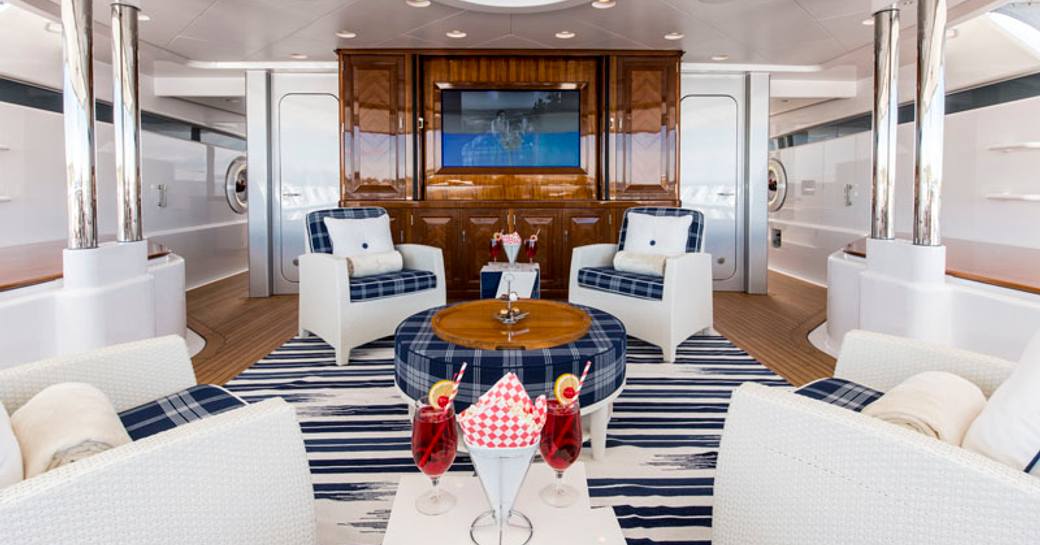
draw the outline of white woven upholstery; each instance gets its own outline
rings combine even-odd
[[[946,371],[960,376],[978,385],[988,397],[1010,374],[1016,363],[999,358],[926,342],[865,331],[857,330],[848,333],[844,339],[834,375],[881,391],[887,391],[910,376],[926,371]]]
[[[210,544],[308,544],[316,542],[315,512],[310,475],[294,410],[282,400],[270,400],[197,421],[81,460],[0,490],[0,523],[4,543],[23,545],[52,545],[62,543],[120,545],[205,543]]]
[[[694,334],[713,325],[713,289],[711,255],[703,252],[693,252],[666,259],[663,295],[661,300],[644,299],[585,287],[577,282],[581,268],[610,266],[618,247],[614,244],[597,244],[573,248],[568,299],[571,303],[594,307],[613,314],[623,322],[629,335],[661,347],[665,362],[674,362],[678,345]]]
[[[860,544],[1035,544],[1040,531],[1040,479],[966,450],[915,433],[865,415],[781,390],[748,383],[734,393],[722,437],[715,484],[713,542],[717,545],[746,544],[766,545],[855,543]],[[988,394],[1007,374],[1011,362],[928,344],[857,331],[846,335],[836,375],[881,390],[923,370],[947,370],[977,382]]]
[[[122,545],[207,543],[212,544],[310,544],[316,542],[314,499],[306,453],[294,410],[282,400],[270,400],[212,416],[115,448],[0,489],[0,544],[51,545],[60,543]],[[120,411],[195,385],[195,379],[184,341],[174,336],[114,346],[90,353],[51,359],[0,371],[0,402],[16,409],[36,392],[51,384],[66,381],[83,381],[97,386],[109,396]]]
[[[411,314],[446,304],[446,286],[442,250],[435,247],[411,244],[402,244],[395,247],[402,255],[405,268],[433,272],[437,278],[436,286],[432,289],[361,301],[350,301],[350,281],[345,260],[325,253],[308,253],[300,256],[299,332],[301,336],[312,334],[319,336],[334,348],[337,365],[347,365],[352,348],[393,334],[398,324]]]
[[[0,370],[0,400],[11,414],[37,393],[49,385],[64,382],[85,382],[96,386],[108,396],[119,412],[193,386],[196,380],[185,342],[181,337],[173,335],[112,346],[86,353],[62,356]]]

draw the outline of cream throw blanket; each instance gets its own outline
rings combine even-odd
[[[396,251],[354,255],[346,258],[348,262],[348,270],[350,278],[356,278],[401,271],[403,268],[403,255]]]
[[[613,261],[614,268],[619,271],[648,275],[663,276],[665,270],[667,255],[662,255],[625,251],[624,250],[616,252]]]
[[[105,394],[92,385],[81,383],[60,383],[45,388],[11,415],[11,424],[20,445],[26,479],[43,472],[129,442],[130,438],[112,404]]]
[[[864,409],[863,413],[897,425],[902,426],[939,440],[959,446],[968,428],[986,405],[986,398],[977,385],[959,376],[945,372],[931,371],[914,375],[893,388]]]

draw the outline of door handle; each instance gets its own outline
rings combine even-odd
[[[735,195],[735,193],[733,192],[719,192],[718,191],[717,196],[724,197],[731,197]]]
[[[282,198],[300,197],[302,193],[292,192],[287,192],[282,194]]]

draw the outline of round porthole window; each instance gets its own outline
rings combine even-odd
[[[248,183],[247,168],[247,160],[245,156],[238,156],[230,164],[226,172],[225,179],[225,192],[227,201],[231,209],[238,214],[245,214],[247,210],[248,199],[247,192]]]
[[[786,199],[788,186],[786,172],[782,163],[777,158],[771,158],[768,162],[768,208],[771,213],[780,210],[783,206]]]

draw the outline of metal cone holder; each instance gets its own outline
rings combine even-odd
[[[534,528],[530,519],[522,513],[513,509],[514,503],[529,470],[533,456],[538,448],[537,442],[528,447],[516,448],[493,448],[468,446],[469,454],[491,508],[477,517],[470,526],[470,538],[476,545],[525,545],[530,542],[534,534]]]
[[[512,265],[515,265],[521,245],[521,244],[507,243],[503,244],[504,250],[509,263]]]

